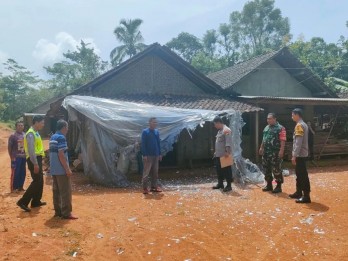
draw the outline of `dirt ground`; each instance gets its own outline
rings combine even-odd
[[[336,166],[310,169],[313,204],[303,205],[296,204],[287,196],[294,191],[294,176],[286,177],[283,192],[278,196],[262,192],[256,185],[245,188],[233,186],[233,193],[225,194],[211,189],[214,179],[214,173],[212,169],[197,170],[189,175],[193,178],[188,181],[181,181],[182,171],[171,170],[176,181],[164,180],[166,192],[156,195],[143,196],[137,188],[121,189],[114,189],[91,185],[80,173],[74,176],[73,210],[79,219],[75,221],[66,221],[53,217],[52,193],[50,184],[45,184],[43,200],[47,201],[48,205],[39,209],[33,209],[31,213],[24,213],[15,204],[21,195],[9,192],[9,162],[6,150],[6,140],[10,131],[0,130],[0,260],[169,260],[343,260],[348,260],[348,166]],[[29,185],[31,178],[27,176],[25,187]]]

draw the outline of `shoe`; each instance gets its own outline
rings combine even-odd
[[[31,204],[31,208],[34,208],[44,206],[48,204],[45,202],[41,202],[38,204]]]
[[[145,195],[149,194],[149,190],[148,189],[144,189],[143,192],[144,196]]]
[[[66,219],[75,220],[79,218],[75,216],[74,216],[71,214],[70,216],[62,217],[62,219]]]
[[[232,191],[232,187],[228,185],[223,189],[223,192],[227,192]]]
[[[23,210],[26,212],[30,212],[32,210],[30,208],[19,201],[16,203],[17,205],[18,206]]]
[[[21,192],[25,191],[27,191],[23,188],[21,188],[17,190]]]
[[[62,217],[62,215],[57,213],[55,213],[54,217]]]
[[[212,189],[224,189],[224,185],[222,184],[218,184],[214,186],[213,185]]]
[[[271,182],[267,182],[267,185],[261,190],[265,192],[272,191],[273,191],[272,180]]]
[[[158,187],[156,188],[151,188],[151,190],[149,191],[153,192],[158,193],[163,191]]]
[[[302,191],[297,185],[296,187],[296,192],[292,194],[289,195],[290,198],[295,199],[299,199],[303,196]]]
[[[304,195],[300,198],[295,201],[297,203],[311,203],[310,194],[309,192],[304,192]]]
[[[275,193],[281,193],[282,191],[281,185],[279,182],[279,185],[278,183],[272,192],[273,193],[277,194]]]

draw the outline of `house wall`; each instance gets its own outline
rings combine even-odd
[[[233,90],[242,95],[247,96],[265,96],[288,97],[312,97],[312,93],[303,85],[294,78],[286,71],[274,61],[270,60],[262,65],[261,67],[254,72],[250,73],[246,78],[235,84]]]
[[[101,85],[93,91],[93,95],[106,98],[117,97],[117,94],[132,94],[136,93],[157,94],[196,95],[203,94],[206,93],[200,88],[194,84],[172,67],[164,61],[156,56],[150,56],[150,55],[140,60],[140,61]]]

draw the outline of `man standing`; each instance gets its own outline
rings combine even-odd
[[[58,120],[56,128],[57,130],[55,134],[51,137],[49,145],[50,157],[50,175],[52,175],[53,183],[53,200],[55,213],[55,217],[61,217],[64,219],[76,219],[78,218],[72,215],[72,195],[71,178],[72,172],[69,166],[68,153],[68,149],[67,144],[66,137],[68,130],[68,123],[63,120]]]
[[[295,198],[297,203],[311,203],[310,194],[310,183],[306,166],[306,159],[308,156],[308,127],[306,123],[302,120],[303,114],[302,110],[297,108],[292,111],[292,118],[296,123],[293,138],[292,165],[295,165],[296,179],[296,192],[288,196],[291,198]]]
[[[268,124],[265,128],[263,132],[263,139],[259,150],[259,154],[262,155],[262,162],[265,178],[267,185],[261,190],[266,191],[271,191],[274,193],[278,193],[282,192],[282,188],[283,178],[281,166],[282,160],[284,155],[284,151],[286,139],[286,131],[284,127],[278,123],[276,117],[275,113],[269,113],[267,116],[267,122]],[[277,183],[276,187],[273,191],[273,187],[272,183],[273,179],[272,172]]]
[[[228,158],[232,153],[232,133],[230,128],[223,124],[222,118],[218,116],[213,119],[214,126],[218,131],[216,137],[215,148],[214,159],[217,173],[218,177],[218,184],[212,188],[215,189],[223,189],[223,192],[228,192],[232,190],[231,184],[233,180],[232,179],[232,166],[221,167],[221,157],[225,157]],[[227,185],[225,188],[223,182],[226,178]]]
[[[27,206],[31,201],[31,206],[32,208],[46,205],[46,202],[41,201],[43,190],[43,179],[42,160],[45,154],[41,137],[39,132],[44,126],[44,117],[39,115],[33,116],[33,123],[32,127],[28,130],[24,138],[24,148],[27,160],[27,165],[32,177],[32,181],[30,185],[27,189],[23,196],[17,203],[20,208],[29,213],[32,210]]]
[[[16,131],[9,137],[8,144],[8,151],[11,161],[11,182],[10,184],[11,192],[18,191],[24,191],[23,185],[24,185],[26,174],[26,158],[24,148],[24,137],[25,133],[23,132],[24,128],[24,123],[19,121],[15,123]]]
[[[159,163],[162,159],[161,152],[159,131],[155,128],[157,128],[157,119],[153,116],[149,121],[149,128],[144,129],[142,133],[141,144],[141,150],[143,157],[144,166],[143,167],[143,179],[142,177],[143,194],[149,194],[148,185],[148,181],[151,177],[151,192],[163,192],[158,186],[158,173]]]

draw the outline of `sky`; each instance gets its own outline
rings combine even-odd
[[[109,60],[109,54],[112,49],[119,44],[112,33],[114,29],[122,18],[132,19],[141,18],[144,22],[140,28],[147,45],[156,42],[164,44],[183,31],[188,32],[200,37],[209,29],[217,29],[220,23],[228,22],[229,14],[234,11],[240,11],[247,0],[58,0],[0,0],[0,64],[9,58],[13,58],[21,65],[25,66],[43,78],[47,77],[43,66],[51,65],[62,60],[62,54],[69,50],[74,50],[81,39],[91,44],[99,55],[105,60]],[[329,42],[336,42],[342,34],[348,38],[348,30],[345,25],[347,20],[348,0],[275,0],[275,6],[281,9],[282,15],[290,19],[291,31],[294,40],[303,34],[306,40],[318,35]],[[4,66],[0,66],[1,73]]]

